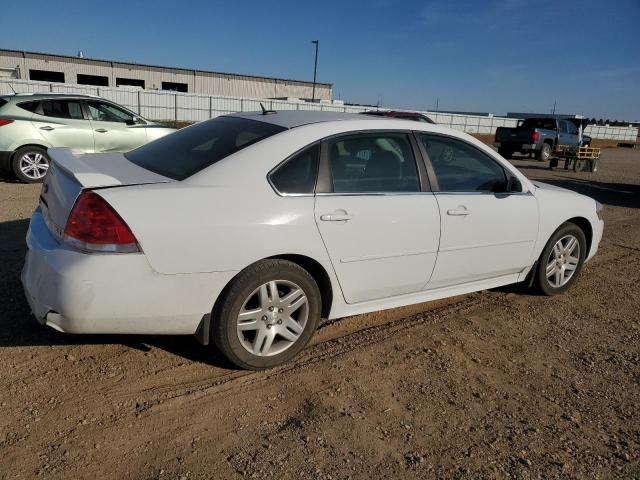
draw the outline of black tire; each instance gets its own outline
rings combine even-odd
[[[46,171],[40,176],[41,169],[33,170],[39,174],[35,173],[31,176],[23,171],[21,167],[23,158],[27,155],[33,158],[41,159],[42,165],[46,165],[47,170],[51,162],[51,161],[45,149],[34,146],[26,146],[15,151],[12,158],[12,169],[14,174],[21,182],[30,184],[37,183],[41,183],[46,175]]]
[[[536,159],[540,161],[548,161],[551,156],[551,145],[548,143],[543,143],[541,149],[535,152]]]
[[[233,363],[241,368],[253,370],[267,369],[285,363],[293,358],[306,346],[316,329],[321,317],[321,295],[315,280],[305,269],[290,261],[278,259],[269,259],[260,261],[246,268],[235,277],[214,308],[212,314],[211,339],[220,351]],[[282,352],[267,356],[256,355],[248,351],[240,340],[237,328],[238,316],[246,301],[256,289],[269,281],[290,281],[302,289],[307,299],[308,313],[305,325],[297,340],[291,344]]]
[[[555,295],[565,292],[578,278],[583,266],[586,253],[587,244],[585,235],[582,229],[574,223],[567,222],[559,227],[546,244],[539,258],[535,275],[535,279],[533,285],[536,290],[548,296]],[[570,278],[564,285],[557,287],[551,284],[546,274],[546,268],[550,263],[549,261],[555,244],[561,239],[569,235],[571,235],[577,239],[580,248],[578,264]]]
[[[508,149],[503,148],[499,148],[501,149],[498,149],[498,153],[504,158],[506,159],[510,159],[512,157],[513,153],[513,151]]]

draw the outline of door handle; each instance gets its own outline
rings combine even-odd
[[[341,222],[347,221],[353,218],[351,214],[350,216],[346,211],[342,210],[338,210],[330,214],[324,214],[320,216],[320,220],[325,221],[343,221]]]
[[[44,127],[40,127],[40,129],[46,131],[50,131],[54,130],[54,127],[48,126],[42,126]]]
[[[453,209],[447,210],[447,214],[451,216],[465,216],[471,214],[471,211],[467,209],[464,207],[460,207],[457,209]]]
[[[106,133],[108,130],[101,128],[97,129],[95,129],[95,132],[102,133]]]

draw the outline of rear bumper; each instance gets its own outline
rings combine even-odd
[[[0,151],[0,170],[10,171],[11,169],[11,157],[13,153],[14,152],[8,151]]]
[[[21,278],[28,303],[39,322],[67,333],[171,334],[195,334],[203,315],[210,313],[216,298],[236,272],[219,272],[199,274],[165,275],[154,272],[143,254],[86,254],[72,250],[60,244],[50,233],[38,208],[32,217],[27,237],[28,250]]]
[[[492,144],[497,148],[503,148],[520,152],[535,150],[541,148],[535,144],[524,144],[516,142],[502,142],[496,141]]]

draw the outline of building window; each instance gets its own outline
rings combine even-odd
[[[116,80],[116,86],[133,86],[143,88],[145,88],[145,81],[143,80],[117,77]]]
[[[104,76],[91,75],[81,74],[77,74],[77,83],[82,85],[105,86],[109,86],[108,77]]]
[[[188,85],[184,83],[168,82],[162,82],[162,90],[174,91],[179,92],[188,92]]]
[[[63,72],[59,72],[40,70],[30,69],[29,74],[30,80],[39,81],[65,83],[65,77]]]

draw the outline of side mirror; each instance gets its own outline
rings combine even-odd
[[[138,124],[145,124],[145,121],[140,118],[136,116],[133,116],[133,117],[125,122],[128,126],[130,126]]]

